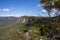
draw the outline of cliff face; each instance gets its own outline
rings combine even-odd
[[[32,17],[28,16],[27,17],[25,16],[24,18],[24,16],[20,18],[20,23],[23,23],[29,25],[34,25],[35,22],[38,22],[36,21],[40,18],[36,17],[30,16]]]
[[[25,23],[26,24],[28,20],[28,18],[24,17],[20,17],[20,23]]]

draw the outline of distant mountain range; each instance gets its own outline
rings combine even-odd
[[[3,27],[8,26],[12,24],[21,22],[20,20],[22,17],[23,21],[25,17],[25,19],[31,18],[30,19],[32,18],[33,20],[33,18],[43,20],[41,21],[45,20],[43,21],[48,21],[48,17],[41,17],[29,16],[23,16],[21,17],[0,17],[0,27]],[[59,17],[57,16],[58,17],[53,17],[51,18],[53,22],[53,19]],[[60,20],[60,15],[59,18]]]
[[[4,27],[10,25],[14,23],[16,23],[16,22],[18,19],[18,17],[0,17],[0,27]]]

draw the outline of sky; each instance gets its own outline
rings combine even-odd
[[[48,14],[43,14],[41,13],[46,12],[45,9],[44,11],[42,6],[40,6],[39,1],[40,0],[0,0],[0,16],[46,16]]]

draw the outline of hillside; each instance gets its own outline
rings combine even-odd
[[[26,40],[26,38],[32,39],[31,40],[40,40],[40,36],[42,35],[44,40],[46,40],[46,37],[47,35],[46,34],[48,34],[49,32],[55,32],[53,33],[54,35],[56,34],[56,35],[60,35],[60,22],[58,24],[56,24],[57,22],[54,21],[57,17],[52,17],[52,18],[50,18],[52,20],[49,22],[49,18],[48,17],[32,17],[31,16],[29,17],[29,16],[23,16],[23,17],[19,17],[19,18],[18,17],[0,17],[0,19],[1,21],[0,21],[0,24],[2,24],[2,25],[0,25],[0,38],[1,40]],[[20,23],[24,21],[24,18],[26,22],[25,23]],[[55,29],[54,24],[58,26]],[[28,35],[26,35],[26,32]],[[49,23],[51,23],[51,25]],[[12,26],[11,24],[13,24]],[[41,33],[43,33],[41,34]],[[56,33],[54,34],[54,33]],[[59,17],[60,18],[60,17]],[[22,20],[21,20],[22,19]],[[27,19],[27,20],[26,20]],[[60,20],[60,19],[59,19]],[[51,28],[52,28],[52,29]],[[23,35],[24,34],[24,35]]]
[[[9,28],[13,25],[15,25],[15,23],[16,23],[18,18],[16,17],[0,17],[0,37],[5,31],[5,30]]]
[[[10,25],[14,23],[16,23],[16,22],[18,18],[16,17],[0,17],[0,27],[4,27]]]

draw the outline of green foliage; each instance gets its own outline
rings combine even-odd
[[[42,0],[40,1],[42,5],[43,4],[44,4],[48,2],[48,4],[50,4],[50,2],[55,3],[53,5],[44,5],[44,7],[50,6],[51,8],[56,8],[60,9],[60,0]],[[53,7],[51,7],[51,6],[52,6]]]
[[[39,28],[34,27],[30,27],[29,32],[30,32],[31,40],[39,40],[40,36],[41,32],[40,34]]]
[[[39,40],[41,36],[43,36],[43,40],[47,39],[46,38],[46,33],[48,33],[51,29],[50,30],[51,26],[52,25],[56,24],[57,26],[58,27],[54,30],[56,33],[57,34],[55,35],[60,34],[59,31],[60,33],[60,22],[58,23],[54,22],[54,20],[51,20],[50,24],[51,22],[51,24],[50,26],[49,21],[47,17],[45,18],[37,18],[37,21],[33,21],[32,19],[31,24],[30,26],[29,26],[25,24],[21,24],[19,23],[15,24],[10,27],[4,29],[0,29],[0,39],[2,40],[25,40],[25,36],[23,36],[23,34],[27,33],[23,31],[25,30],[30,33],[29,34],[29,35],[31,38],[31,40]],[[52,18],[50,19],[52,19],[56,18],[54,17]],[[41,35],[41,31],[42,31],[42,34],[44,35]],[[54,28],[53,25],[52,27]],[[41,28],[42,30],[40,30]],[[15,39],[13,39],[13,38],[14,38]]]
[[[60,9],[60,0],[54,0],[54,5],[55,3],[54,7]]]

